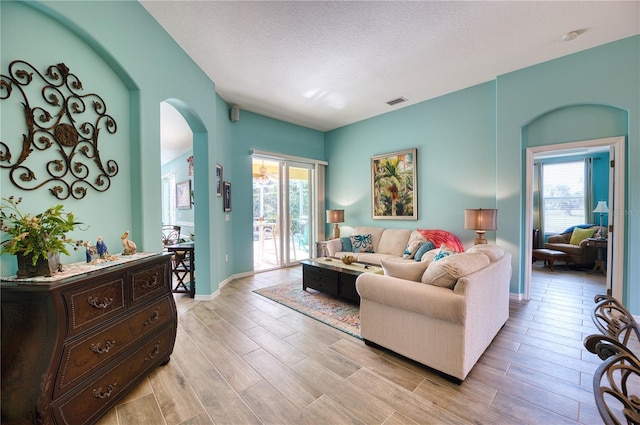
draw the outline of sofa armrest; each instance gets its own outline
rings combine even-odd
[[[363,273],[356,279],[356,288],[361,298],[370,300],[404,310],[411,311],[435,318],[461,324],[465,322],[465,297],[456,294],[450,289],[413,281],[382,275],[370,273]]]
[[[588,248],[588,239],[585,239],[581,241],[578,246],[582,249],[585,250]]]
[[[329,254],[329,257],[334,257],[337,252],[341,252],[342,250],[342,243],[340,239],[332,239],[328,241],[326,241],[326,247]]]

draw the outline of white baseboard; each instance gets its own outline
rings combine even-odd
[[[509,293],[509,299],[512,300],[517,301],[521,301],[524,299],[523,296],[525,294],[519,293]]]

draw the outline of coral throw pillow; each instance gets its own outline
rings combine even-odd
[[[437,230],[417,229],[425,238],[433,242],[436,248],[440,247],[443,244],[452,249],[458,252],[465,252],[460,240],[456,236],[449,232],[441,230]]]

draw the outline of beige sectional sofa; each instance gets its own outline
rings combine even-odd
[[[363,252],[343,251],[341,239],[334,239],[327,242],[327,249],[330,257],[341,258],[346,255],[351,255],[355,257],[357,261],[364,262],[371,264],[381,264],[381,261],[392,258],[402,258],[409,241],[416,240],[427,241],[417,230],[401,229],[386,229],[381,227],[367,226],[355,227],[352,234],[357,235],[371,235],[373,252]]]
[[[436,250],[429,252],[425,261],[400,263],[396,260],[381,260],[387,276],[364,272],[355,283],[360,296],[361,334],[366,343],[381,346],[428,366],[460,381],[464,379],[509,317],[509,284],[511,276],[511,256],[495,245],[477,245],[463,253],[449,256],[432,263]]]

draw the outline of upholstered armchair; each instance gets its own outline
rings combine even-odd
[[[593,265],[597,257],[597,250],[587,246],[587,239],[593,237],[598,237],[599,226],[595,225],[584,229],[579,228],[571,229],[571,231],[557,235],[550,236],[545,244],[545,248],[564,252],[569,255],[571,262],[575,264],[590,267]]]

